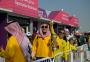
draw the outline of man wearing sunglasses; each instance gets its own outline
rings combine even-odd
[[[42,34],[44,35],[48,35],[47,34],[49,30],[49,25],[44,23],[43,23],[40,28],[41,31],[42,29]]]
[[[38,31],[36,36],[33,41],[32,52],[32,59],[35,59],[36,57],[36,60],[48,57],[50,56],[50,53],[48,43],[50,42],[51,38],[51,34],[49,30],[49,24],[46,22],[44,22],[40,24],[40,27]]]

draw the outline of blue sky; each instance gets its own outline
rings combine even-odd
[[[74,15],[79,18],[80,26],[81,26],[80,29],[82,31],[90,31],[90,0],[39,0],[39,7],[40,7],[47,10],[51,11],[56,10],[65,9],[63,10],[69,13],[69,14]]]

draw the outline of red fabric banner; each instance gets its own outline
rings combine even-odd
[[[61,23],[66,24],[68,25],[69,23],[69,14],[63,11],[52,11],[48,17],[50,19],[52,19]]]
[[[70,19],[70,25],[74,26],[75,27],[80,27],[79,20],[79,19],[74,16],[71,16]]]
[[[28,16],[34,17],[38,17],[38,0],[0,0],[0,8],[1,8],[13,11],[15,13]]]

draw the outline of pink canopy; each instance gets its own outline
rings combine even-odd
[[[61,11],[53,11],[49,14],[48,18],[56,21],[60,23],[62,23],[66,25],[70,24],[69,23],[69,14],[65,12],[60,10]]]
[[[74,16],[72,16],[68,19],[70,19],[70,25],[75,27],[79,27],[80,26],[79,21],[80,20],[76,17]]]

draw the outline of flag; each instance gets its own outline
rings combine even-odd
[[[27,58],[27,62],[28,62],[28,58],[27,57],[31,58],[30,57],[29,48],[32,48],[32,46],[29,40],[26,35],[22,29],[22,27],[20,27],[20,25],[16,22],[12,22],[14,23],[11,23],[7,26],[5,28],[9,33],[16,37],[17,40],[23,52],[25,57]],[[29,47],[28,48],[28,46],[29,46]]]

